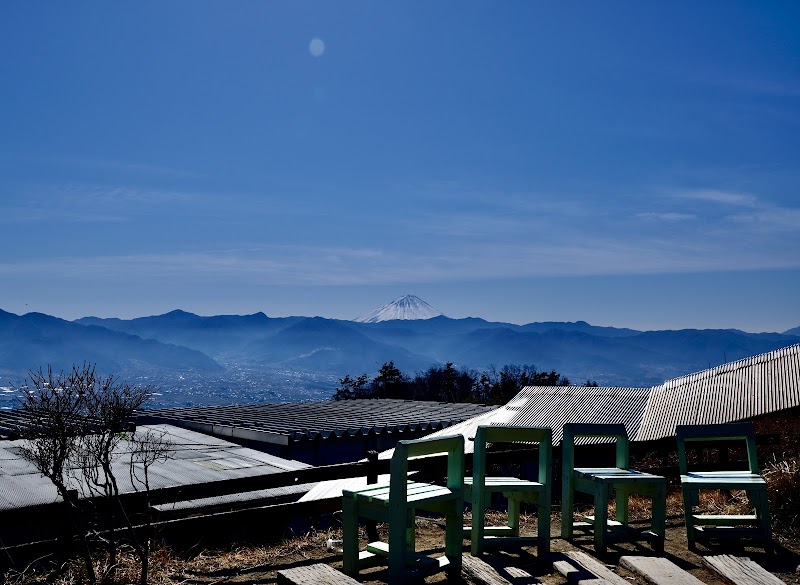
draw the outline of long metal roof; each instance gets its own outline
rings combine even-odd
[[[466,404],[384,399],[363,399],[359,400],[266,404],[231,406],[172,408],[140,412],[139,420],[146,423],[163,422],[219,436],[261,441],[286,445],[296,441],[400,432],[435,431],[487,412],[497,407],[478,404]]]
[[[218,438],[167,425],[141,426],[136,432],[151,430],[169,441],[170,460],[154,463],[149,469],[149,481],[151,489],[202,483],[219,480],[267,474],[310,467],[306,463],[281,458],[234,444]],[[49,504],[60,500],[55,488],[37,472],[33,466],[21,457],[19,449],[23,445],[23,440],[0,441],[0,510]],[[123,441],[115,454],[114,463],[121,493],[128,493],[134,491],[127,465],[129,460],[130,443]],[[196,505],[218,504],[288,495],[280,490],[275,490],[225,496],[218,500],[198,501]],[[87,488],[79,481],[73,478],[71,486],[86,496]],[[136,469],[141,478],[142,470],[140,464]]]
[[[639,431],[635,437],[636,441],[648,441],[674,436],[676,424],[707,424],[739,421],[778,411],[800,406],[800,344],[798,344],[733,362],[686,376],[673,379],[651,389],[650,397],[644,410]]]

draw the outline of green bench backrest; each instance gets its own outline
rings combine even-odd
[[[539,443],[539,458],[538,479],[539,483],[550,484],[552,457],[552,430],[548,428],[517,426],[497,426],[483,425],[478,427],[475,438],[473,464],[477,476],[486,477],[486,443],[507,443],[516,442]]]
[[[579,437],[598,437],[615,439],[616,467],[623,469],[629,469],[629,441],[624,424],[595,424],[569,423],[564,425],[563,430],[562,450],[563,468],[565,473],[571,473],[574,468],[574,457],[575,439]]]
[[[741,423],[718,424],[704,425],[676,425],[676,432],[680,474],[687,475],[686,442],[731,441],[742,440],[746,442],[748,457],[749,472],[759,474],[757,459],[755,440],[752,423]]]
[[[464,438],[461,434],[430,439],[405,440],[397,442],[390,466],[390,502],[403,502],[407,501],[408,458],[429,455],[447,454],[447,487],[452,490],[463,491],[464,465]]]

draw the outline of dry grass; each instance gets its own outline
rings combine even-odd
[[[745,491],[704,490],[700,492],[700,505],[694,509],[700,512],[710,514],[747,514],[751,509]],[[645,497],[633,494],[629,498],[629,520],[634,521],[641,521],[649,519],[652,514],[652,505],[651,500]],[[683,517],[684,513],[682,491],[676,486],[668,490],[666,501],[666,513],[668,517]],[[616,511],[616,503],[613,499],[609,504],[609,517],[613,518]],[[593,514],[593,507],[582,511],[588,515]]]
[[[792,536],[800,536],[800,459],[795,457],[781,460],[774,459],[767,464],[763,472],[764,477],[767,483],[771,514],[774,528],[778,531],[784,532]]]
[[[299,561],[321,557],[319,552],[327,550],[327,540],[341,538],[341,531],[330,530],[311,532],[291,539],[277,545],[265,546],[241,546],[226,550],[204,550],[195,556],[188,558],[175,554],[167,547],[155,547],[150,556],[150,567],[148,583],[152,585],[173,585],[177,583],[204,582],[211,576],[211,582],[223,582],[240,573],[257,571],[295,560]],[[4,578],[3,585],[31,585],[50,582],[55,585],[82,585],[88,582],[83,560],[75,558],[59,569],[52,564],[43,564],[37,567],[32,566],[20,571],[10,571]],[[96,555],[94,566],[98,581],[106,585],[120,585],[140,582],[140,566],[138,558],[130,549],[122,548],[113,578],[106,557],[100,553]]]
[[[276,567],[314,559],[326,562],[341,556],[338,550],[328,550],[327,541],[342,539],[341,530],[330,529],[301,535],[277,545],[265,546],[235,546],[226,550],[205,550],[190,558],[182,557],[163,547],[155,547],[151,554],[149,583],[153,585],[171,585],[191,583],[211,584],[236,581],[238,576],[274,574]],[[763,473],[768,485],[774,527],[779,538],[800,536],[800,460],[794,458],[770,462]],[[6,574],[3,583],[9,585],[32,585],[42,583],[52,583],[56,585],[76,585],[86,583],[85,568],[80,560],[72,560],[59,571],[52,565],[42,565]],[[119,585],[139,582],[139,560],[131,550],[122,548],[114,579],[110,578],[110,568],[103,555],[98,555],[95,565],[96,574],[108,585]],[[726,514],[748,513],[750,509],[745,492],[703,491],[701,495],[699,509],[705,513]],[[629,516],[632,521],[647,520],[651,515],[651,503],[649,499],[633,495],[629,503]],[[667,516],[683,519],[683,501],[679,486],[672,486],[667,495]],[[418,517],[417,524],[435,540],[440,536],[442,521]],[[536,515],[521,514],[520,519],[522,533],[533,534],[536,529]],[[506,513],[487,510],[486,523],[492,525],[505,525]],[[561,522],[554,516],[552,526],[555,535],[558,531]],[[379,524],[379,532],[386,538],[386,526]],[[613,501],[609,513],[612,518],[615,512]],[[366,543],[366,536],[362,528],[361,541]],[[466,524],[471,520],[468,512],[465,516]]]

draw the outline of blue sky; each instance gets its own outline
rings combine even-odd
[[[652,329],[732,327],[753,331],[780,331],[800,325],[800,4],[796,2],[300,2],[7,2],[0,4],[0,309],[17,313],[39,311],[70,319],[86,315],[132,317],[183,309],[206,315],[253,313],[355,318],[405,293],[415,293],[447,315],[517,322],[583,319],[595,324]]]

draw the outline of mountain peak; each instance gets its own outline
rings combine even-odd
[[[420,320],[443,316],[443,314],[415,295],[405,295],[378,309],[368,314],[355,319],[356,322],[369,323],[373,323],[391,320]]]

